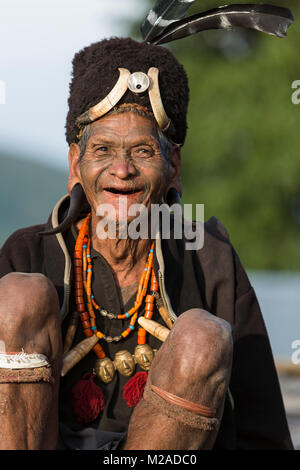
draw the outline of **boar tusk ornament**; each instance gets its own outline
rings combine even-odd
[[[147,332],[151,334],[158,339],[163,342],[166,340],[170,332],[170,330],[169,329],[154,321],[143,317],[139,317],[141,318],[138,318],[138,322],[142,328],[144,328]]]
[[[152,110],[157,123],[163,132],[167,132],[171,135],[175,130],[165,111],[162,101],[159,86],[158,78],[159,70],[154,67],[150,67],[147,74],[143,72],[138,72],[130,73],[130,71],[124,68],[118,68],[119,73],[119,77],[117,82],[113,88],[104,99],[80,115],[76,120],[76,125],[82,130],[83,126],[87,125],[102,117],[114,108],[125,94],[128,89],[135,94],[145,93],[148,89],[149,98]]]

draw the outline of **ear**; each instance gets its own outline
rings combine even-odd
[[[182,194],[181,171],[181,152],[180,147],[174,145],[174,146],[170,152],[169,159],[169,177],[164,196],[164,200],[167,201],[167,194],[171,189],[175,189],[179,194],[181,198]]]
[[[70,194],[72,189],[75,185],[77,183],[81,183],[81,178],[79,166],[80,149],[79,145],[75,143],[71,143],[69,150],[68,158],[69,160],[69,171],[68,182],[67,186],[69,194]]]

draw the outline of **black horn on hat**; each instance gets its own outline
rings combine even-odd
[[[235,4],[223,6],[183,18],[188,9],[195,0],[158,0],[153,9],[151,9],[141,27],[141,33],[144,40],[156,44],[162,44],[189,36],[205,30],[218,29],[231,29],[235,27],[240,27],[253,29],[282,38],[286,36],[288,27],[293,23],[294,19],[291,11],[287,8],[266,4]]]
[[[188,82],[185,70],[170,51],[160,45],[192,35],[205,30],[216,29],[230,29],[237,27],[254,29],[281,38],[285,36],[294,19],[290,9],[266,4],[233,4],[220,7],[186,17],[188,10],[195,0],[158,0],[148,14],[141,27],[143,41],[139,42],[129,38],[111,38],[90,45],[76,54],[73,60],[73,77],[70,85],[69,108],[66,126],[66,136],[69,144],[79,142],[78,124],[84,124],[84,119],[97,105],[104,101],[118,81],[121,67],[133,74],[139,71],[146,75],[152,67],[158,69],[160,98],[166,114],[172,124],[172,141],[183,145],[186,135],[187,126],[186,119],[189,96]],[[48,235],[67,230],[76,219],[87,202],[81,185],[76,185],[71,192],[70,207],[65,220],[56,228],[42,234]],[[148,93],[136,93],[126,86],[118,98],[117,107],[126,103],[137,104],[152,111]]]

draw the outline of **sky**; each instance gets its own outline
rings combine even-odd
[[[77,51],[93,42],[112,35],[127,36],[128,19],[143,20],[147,12],[147,8],[143,0],[47,0],[1,0],[0,17],[0,152],[6,151],[19,157],[25,156],[43,163],[66,169],[68,148],[65,139],[65,123],[72,58]]]

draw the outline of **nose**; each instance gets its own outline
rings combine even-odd
[[[148,359],[148,357],[144,354],[143,353],[142,360],[143,358],[143,363],[146,364],[150,362]]]
[[[130,178],[137,175],[137,171],[131,160],[131,159],[125,157],[127,156],[122,155],[114,159],[110,167],[110,174],[124,180]]]

